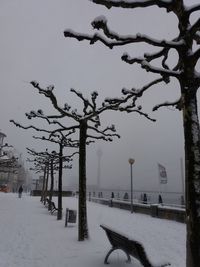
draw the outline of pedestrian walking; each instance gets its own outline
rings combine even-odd
[[[21,198],[23,190],[23,188],[24,187],[20,186],[18,191],[18,195],[20,199]]]

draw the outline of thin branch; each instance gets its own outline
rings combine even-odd
[[[166,8],[169,12],[173,3],[173,0],[169,1],[161,0],[151,0],[135,1],[133,0],[132,2],[130,1],[117,0],[119,1],[113,0],[89,0],[92,2],[101,5],[103,5],[109,9],[113,7],[130,8],[132,8],[131,9],[140,7],[141,8],[153,6],[157,6],[161,8]]]
[[[160,68],[150,65],[144,58],[131,58],[126,54],[124,54],[121,59],[127,63],[132,64],[136,63],[140,64],[142,68],[143,68],[148,72],[159,74],[162,76],[170,76],[178,78],[180,77],[180,72],[178,71],[176,71]]]
[[[121,108],[120,111],[126,111],[128,113],[137,113],[142,116],[143,116],[149,120],[153,122],[157,121],[156,120],[156,119],[151,118],[147,113],[142,112],[140,108],[139,109],[137,108],[133,109],[135,108],[132,108],[132,106],[128,107],[130,106],[126,106],[125,108]]]
[[[80,153],[77,151],[73,153],[70,155],[66,157],[71,158],[75,155]]]
[[[73,147],[77,148],[79,146],[78,141],[74,141],[70,139],[65,138],[67,139],[65,140],[64,141],[64,147],[68,147],[72,148]],[[52,142],[58,144],[59,144],[64,140],[56,140],[50,137],[50,135],[47,139],[45,136],[40,137],[36,136],[33,136],[34,139],[36,139]]]
[[[92,35],[77,33],[74,31],[70,29],[66,29],[64,32],[64,36],[66,37],[73,38],[77,39],[78,41],[89,40],[91,45],[99,41],[111,49],[116,46],[121,46],[133,43],[138,43],[144,42],[151,45],[161,47],[165,47],[177,49],[184,44],[182,40],[178,42],[172,42],[174,41],[169,42],[165,40],[157,40],[149,37],[149,36],[137,34],[136,36],[120,37],[116,35],[114,38],[120,40],[118,41],[110,41],[106,39],[102,36],[100,34],[96,33]]]
[[[86,110],[89,105],[93,110],[94,108],[93,104],[92,106],[91,103],[87,100],[89,99],[84,98],[83,95],[83,94],[72,88],[71,87],[70,91],[75,93],[78,97],[82,99],[84,103],[84,110],[83,110],[86,115],[87,113],[87,111]]]
[[[171,48],[175,48],[182,46],[183,42],[176,39],[171,41],[161,40],[157,40],[149,36],[140,34],[132,35],[121,36],[110,30],[108,26],[107,25],[107,21],[105,17],[99,16],[101,17],[98,17],[91,23],[93,27],[93,28],[98,30],[102,29],[106,37],[110,38],[108,39],[113,39],[117,41],[118,42],[126,42],[126,44],[129,43],[135,43],[140,42],[138,43],[144,42],[151,45],[160,47]]]
[[[22,125],[18,123],[13,120],[10,120],[10,122],[14,124],[16,126],[22,128],[26,130],[27,129],[33,129],[37,131],[40,131],[48,133],[52,133],[52,131],[49,131],[44,129],[40,129],[32,125],[28,126],[22,126]]]
[[[126,94],[131,94],[133,96],[142,96],[145,91],[146,91],[153,86],[158,84],[162,82],[166,82],[165,83],[169,82],[169,80],[165,80],[164,78],[158,78],[160,79],[156,79],[147,84],[140,89],[134,89],[134,88],[130,90],[123,89],[123,93]]]
[[[62,129],[58,129],[51,132],[67,131],[78,129],[80,127],[78,125],[74,125],[69,127],[64,126],[63,124],[58,121],[54,120],[54,121],[48,123],[51,124],[56,124],[60,126],[61,128]],[[48,118],[52,116],[47,116]]]
[[[87,135],[87,138],[90,138],[99,140],[110,141],[110,142],[114,140],[110,137],[102,136],[101,136]]]
[[[162,48],[162,49],[158,51],[151,54],[147,53],[144,54],[144,58],[149,62],[153,60],[161,57],[165,55],[166,54],[166,50],[170,50],[167,48]]]
[[[31,85],[38,90],[40,94],[42,94],[49,98],[50,98],[51,101],[54,107],[61,115],[55,116],[48,116],[48,118],[61,118],[67,116],[72,118],[76,120],[76,119],[71,113],[66,111],[58,106],[56,97],[55,96],[52,91],[53,91],[54,87],[52,86],[47,87],[47,90],[45,90],[40,87],[38,82],[34,81],[30,82]]]
[[[162,107],[165,107],[172,106],[179,110],[183,109],[182,108],[182,100],[180,97],[178,100],[171,102],[166,102],[159,104],[155,106],[154,106],[152,110],[155,111]]]
[[[98,133],[104,135],[102,136],[109,137],[114,136],[120,138],[120,135],[113,133],[115,134],[105,133],[109,130],[111,130],[112,132],[111,127],[107,127],[107,128],[101,131],[94,127],[88,125],[88,129],[91,129]],[[92,136],[90,135],[88,135],[86,136],[92,138]]]

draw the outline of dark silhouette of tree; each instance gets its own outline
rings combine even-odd
[[[53,92],[54,86],[49,86],[45,89],[41,88],[38,82],[32,80],[31,84],[37,89],[39,93],[49,98],[53,106],[57,110],[58,114],[47,116],[44,115],[42,111],[36,112],[33,111],[26,115],[28,118],[41,117],[48,121],[49,124],[54,124],[59,126],[60,132],[64,132],[79,129],[79,196],[79,205],[78,209],[79,217],[79,221],[78,240],[82,241],[88,237],[87,211],[86,198],[86,145],[96,139],[97,140],[112,141],[114,136],[119,138],[119,135],[115,133],[116,131],[114,125],[109,126],[104,129],[103,130],[99,129],[100,125],[100,114],[108,110],[117,110],[119,105],[120,104],[109,103],[105,101],[97,108],[97,99],[98,93],[94,91],[91,95],[91,100],[87,99],[79,92],[74,89],[71,89],[71,92],[75,93],[78,98],[82,101],[83,105],[82,113],[75,110],[71,110],[70,104],[65,103],[63,107],[59,107],[57,99]],[[65,117],[69,118],[75,121],[76,125],[71,126],[67,127],[57,120],[65,118]],[[139,109],[137,112],[143,114]],[[137,110],[137,107],[134,109]]]
[[[48,149],[45,150],[45,152],[37,152],[34,150],[29,148],[25,148],[27,149],[27,153],[31,155],[33,158],[34,159],[27,158],[27,162],[32,163],[33,163],[34,166],[29,169],[36,172],[37,173],[43,172],[43,180],[42,184],[41,197],[40,201],[45,205],[46,203],[47,192],[48,188],[49,170],[51,166],[50,165],[51,160],[53,159],[53,155],[51,155],[48,153]],[[52,180],[53,179],[55,178],[51,176]],[[53,183],[52,181],[51,183]]]
[[[46,150],[45,152],[37,152],[31,149],[27,149],[30,155],[37,156],[34,161],[36,161],[39,166],[39,168],[41,164],[46,166],[41,168],[45,170],[44,176],[42,194],[42,200],[45,206],[46,202],[46,198],[48,193],[49,199],[49,205],[48,209],[51,210],[51,203],[54,190],[54,171],[58,170],[59,174],[58,185],[58,206],[57,219],[60,220],[62,219],[62,173],[59,168],[66,169],[71,169],[73,165],[68,163],[72,161],[72,158],[76,152],[69,156],[61,156],[60,151],[59,152],[53,151],[50,153]],[[49,141],[49,139],[48,139],[43,136],[44,137],[36,137],[34,138]],[[54,143],[58,143],[63,153],[63,141],[62,143],[62,147],[59,141],[58,140]],[[50,171],[50,189],[48,190],[49,169]],[[67,165],[63,165],[64,162],[67,162]]]
[[[62,178],[63,168],[70,168],[70,165],[63,166],[63,161],[70,161],[72,157],[75,153],[71,155],[65,156],[63,154],[63,148],[66,147],[72,147],[70,148],[78,147],[78,142],[73,140],[67,137],[76,132],[73,128],[69,131],[63,135],[63,129],[61,128],[54,130],[48,130],[39,128],[33,125],[28,126],[24,126],[20,124],[15,122],[14,120],[10,120],[10,122],[14,123],[16,126],[26,130],[29,129],[34,129],[35,131],[48,133],[47,134],[50,136],[46,137],[45,136],[39,137],[33,136],[33,138],[48,141],[54,143],[59,144],[59,154],[53,153],[49,154],[47,151],[43,152],[35,152],[28,149],[29,153],[35,154],[37,156],[44,157],[45,159],[44,175],[45,183],[43,179],[43,185],[42,192],[41,201],[44,201],[44,205],[46,203],[47,191],[48,182],[49,176],[49,169],[51,176],[51,186],[53,186],[53,164],[55,164],[54,160],[57,159],[58,169],[59,174],[58,177],[58,206],[57,219],[60,220],[62,219]],[[42,115],[44,111],[38,110],[37,112],[31,111],[30,113],[26,113],[26,116],[30,119],[33,117],[38,117],[47,120],[50,124],[50,122],[46,117]]]
[[[121,59],[128,64],[138,64],[146,71],[161,76],[150,83],[139,90],[134,89],[121,91],[125,95],[132,95],[133,98],[143,95],[145,91],[154,85],[163,82],[168,83],[171,78],[175,78],[179,82],[180,88],[180,99],[170,102],[166,102],[156,105],[153,109],[154,111],[161,107],[172,106],[182,111],[185,143],[185,159],[186,209],[187,237],[187,266],[194,267],[198,266],[200,261],[200,167],[200,146],[199,123],[197,109],[197,91],[200,86],[200,75],[196,68],[200,57],[200,17],[194,23],[190,21],[193,14],[200,11],[200,4],[193,5],[190,7],[186,7],[183,0],[135,0],[130,1],[122,0],[90,0],[95,3],[110,8],[115,7],[131,9],[153,7],[162,8],[176,16],[178,23],[178,35],[171,40],[158,40],[146,35],[138,34],[125,36],[119,35],[111,30],[108,26],[106,18],[101,16],[95,19],[92,23],[94,30],[102,30],[104,35],[97,32],[93,35],[75,33],[73,30],[66,30],[63,36],[75,38],[80,41],[87,40],[92,44],[100,42],[111,49],[115,47],[139,43],[144,43],[157,48],[156,52],[139,57],[132,58],[128,54],[124,54]],[[177,61],[175,67],[170,67],[167,60],[170,58],[171,51],[177,51]],[[155,60],[160,60],[160,67],[156,67]]]
[[[57,112],[55,115],[45,115],[41,109],[27,113],[26,112],[27,119],[38,118],[46,120],[48,124],[60,127],[51,131],[47,130],[42,130],[32,125],[26,127],[21,125],[13,120],[9,120],[18,127],[25,129],[33,129],[37,131],[43,131],[50,134],[50,139],[59,132],[59,133],[64,135],[65,132],[74,131],[79,129],[79,137],[78,141],[79,149],[79,206],[78,204],[79,221],[78,240],[82,241],[88,237],[87,211],[86,198],[86,146],[95,140],[113,141],[113,137],[120,137],[116,132],[114,124],[103,129],[98,129],[101,125],[100,120],[100,115],[104,112],[110,110],[121,111],[125,110],[128,112],[133,112],[143,116],[152,121],[155,121],[142,111],[141,106],[137,106],[136,103],[137,97],[133,98],[129,95],[120,99],[121,100],[105,99],[98,108],[97,101],[98,93],[95,91],[91,93],[91,99],[86,99],[83,94],[73,89],[70,90],[83,102],[82,112],[76,109],[72,110],[70,105],[66,102],[63,107],[59,106],[57,99],[53,92],[54,88],[53,84],[45,89],[41,88],[37,81],[32,81],[31,85],[38,90],[39,93],[50,99],[50,101]],[[64,117],[75,121],[76,125],[65,126],[61,121]],[[122,105],[127,102],[130,99],[132,99],[130,104],[127,108]]]
[[[57,153],[53,150],[51,154],[49,154],[50,159],[51,173],[51,188],[50,192],[52,192],[53,184],[53,169],[54,169],[53,165],[57,163],[59,172],[58,179],[58,206],[57,219],[60,220],[62,219],[62,174],[63,168],[71,169],[73,165],[64,165],[63,167],[63,162],[68,162],[72,161],[72,157],[79,152],[74,152],[73,154],[65,156],[63,154],[63,149],[67,147],[70,148],[78,148],[78,143],[77,141],[67,137],[73,133],[75,132],[73,131],[69,132],[67,133],[69,134],[63,135],[62,133],[50,134],[48,138],[44,136],[40,137],[33,136],[33,138],[47,141],[58,144],[59,146],[59,152]],[[52,197],[50,193],[49,200],[50,200],[50,202]]]

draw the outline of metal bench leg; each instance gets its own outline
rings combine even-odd
[[[125,251],[123,252],[127,255],[127,259],[126,262],[129,263],[131,262],[131,259],[129,254],[124,250],[120,248],[111,248],[107,254],[104,261],[104,264],[109,264],[108,259],[110,255],[114,250],[121,249],[123,251]]]
[[[55,210],[55,209],[52,208],[51,210],[51,214],[53,214]]]

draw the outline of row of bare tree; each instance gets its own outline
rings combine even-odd
[[[88,40],[91,45],[100,42],[111,49],[121,46],[140,43],[144,43],[158,49],[157,51],[150,54],[145,53],[143,57],[132,58],[127,54],[122,55],[121,59],[128,64],[138,64],[146,71],[158,75],[158,78],[139,89],[123,89],[121,97],[105,100],[102,104],[98,109],[96,105],[97,92],[92,93],[90,101],[84,98],[82,94],[74,90],[71,90],[84,102],[83,115],[75,111],[71,111],[68,103],[63,107],[59,107],[57,100],[53,92],[53,86],[43,90],[36,81],[31,83],[39,92],[49,98],[55,108],[58,112],[58,115],[46,116],[40,111],[27,114],[28,118],[39,117],[47,120],[49,124],[55,124],[61,128],[52,133],[58,132],[63,133],[67,131],[79,129],[79,227],[79,240],[82,240],[88,236],[86,205],[86,143],[87,138],[103,139],[108,141],[112,135],[107,133],[108,129],[113,132],[114,128],[110,127],[104,130],[99,131],[100,121],[100,114],[107,110],[114,110],[139,113],[150,119],[148,115],[142,112],[140,107],[136,107],[136,100],[144,95],[154,85],[169,83],[171,78],[176,79],[180,87],[180,99],[170,102],[166,102],[156,105],[152,110],[156,110],[161,107],[172,106],[182,111],[185,143],[185,173],[186,195],[186,213],[187,235],[187,267],[195,267],[199,265],[200,259],[200,153],[200,138],[197,99],[197,91],[200,86],[200,74],[197,68],[200,56],[200,17],[195,22],[191,22],[192,15],[200,11],[200,4],[193,5],[190,7],[186,7],[183,0],[134,0],[130,1],[122,0],[90,0],[95,3],[110,9],[112,7],[130,9],[156,7],[172,13],[176,16],[178,24],[178,35],[171,40],[159,40],[146,35],[139,34],[126,36],[120,35],[110,29],[105,17],[97,17],[91,24],[96,31],[94,35],[83,34],[77,33],[72,30],[67,30],[63,33],[65,37],[75,38],[79,41]],[[73,119],[77,124],[74,126],[67,127],[56,120],[66,116]],[[176,51],[177,55],[177,62],[173,67],[169,67],[168,60],[172,51]],[[88,130],[92,130],[101,135],[97,137],[88,134]],[[98,32],[100,29],[103,33],[103,35]],[[160,67],[156,66],[159,61]]]

